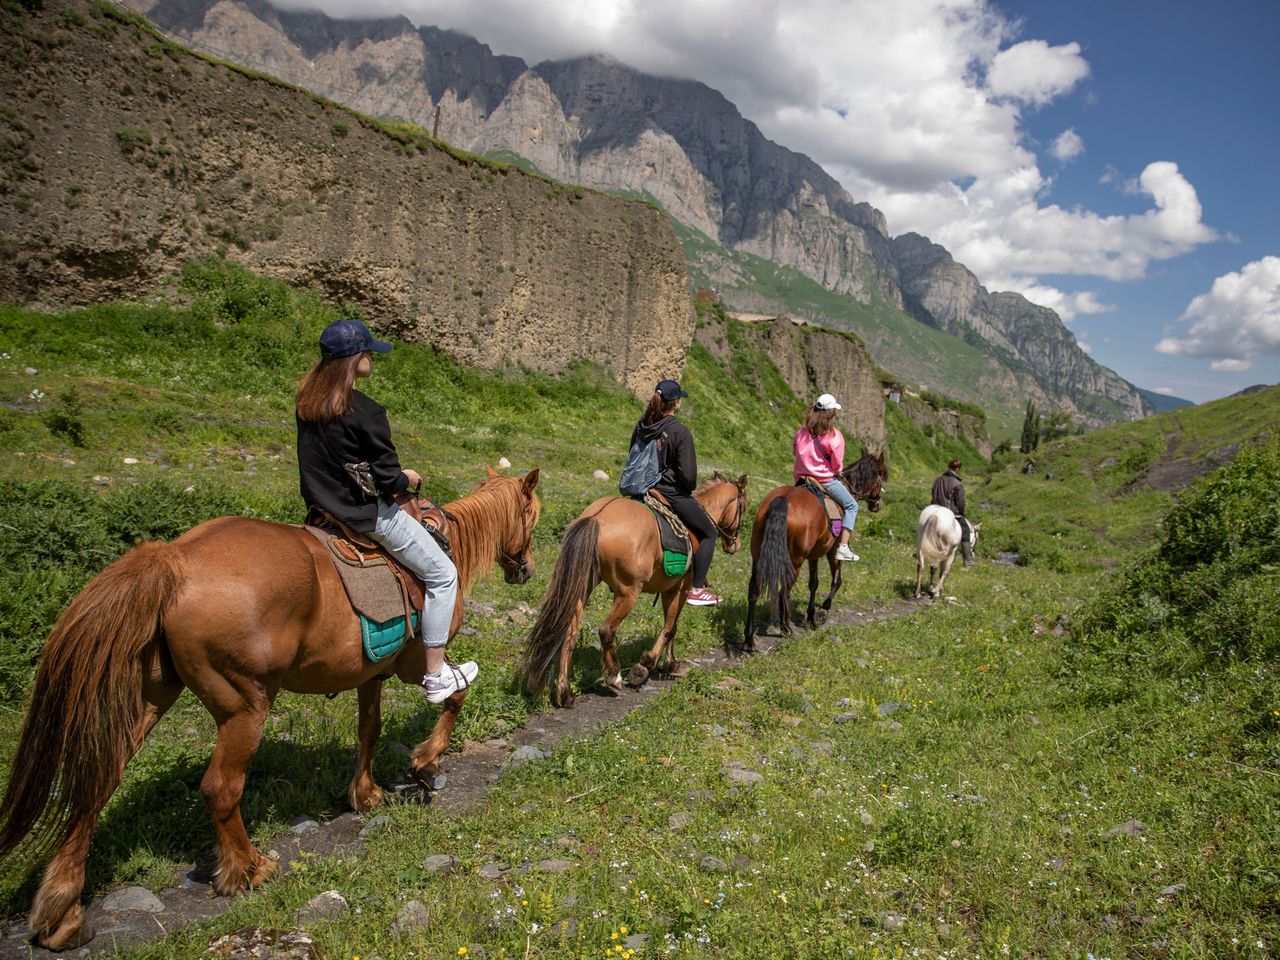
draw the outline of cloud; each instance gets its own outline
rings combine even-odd
[[[1015,277],[996,277],[990,279],[993,289],[1020,293],[1031,302],[1054,310],[1065,324],[1069,324],[1079,315],[1092,315],[1115,312],[1115,306],[1101,302],[1094,291],[1065,292],[1054,287]]]
[[[1015,98],[1038,106],[1047,103],[1070,90],[1089,74],[1089,65],[1081,55],[1080,45],[1074,42],[1052,47],[1043,40],[1029,40],[1017,44],[999,52],[992,61],[988,75],[988,85],[995,96]]]
[[[1239,272],[1228,273],[1215,279],[1210,290],[1193,298],[1177,322],[1189,326],[1182,335],[1166,335],[1154,348],[1160,353],[1215,358],[1210,369],[1219,372],[1239,372],[1248,368],[1258,355],[1280,356],[1280,256],[1267,256],[1245,265]]]
[[[1151,203],[1147,211],[1115,217],[1050,201],[1054,183],[1040,171],[1024,115],[1074,93],[1091,74],[1079,42],[1057,44],[1021,35],[1025,27],[988,0],[624,0],[485,0],[275,0],[296,9],[320,9],[337,16],[407,15],[413,22],[457,29],[478,37],[497,53],[518,55],[530,63],[600,53],[649,73],[699,80],[720,91],[770,138],[815,159],[859,200],[867,200],[885,212],[892,233],[920,232],[945,245],[991,289],[996,276],[1032,285],[1044,274],[1094,275],[1116,281],[1142,278],[1151,262],[1176,257],[1219,236],[1204,223],[1196,190],[1170,161],[1153,162],[1128,183]],[[1085,136],[1073,127],[1060,133],[1047,152],[1061,164],[1081,155]],[[1126,178],[1112,169],[1103,178],[1119,184]]]
[[[1154,388],[1150,391],[1161,395],[1170,396],[1176,395],[1174,389],[1170,387],[1158,387]]]
[[[1084,152],[1084,141],[1073,128],[1067,128],[1053,142],[1050,147],[1050,153],[1058,160],[1063,163],[1068,162]]]

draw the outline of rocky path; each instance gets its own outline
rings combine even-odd
[[[428,793],[416,784],[396,784],[391,789],[404,801],[426,802],[444,814],[465,814],[479,807],[509,765],[549,757],[563,741],[590,736],[639,708],[678,681],[653,679],[637,690],[627,689],[617,696],[583,692],[572,710],[555,710],[533,716],[527,724],[502,739],[466,743],[461,751],[448,755],[442,763],[443,789]],[[180,886],[155,892],[139,887],[129,887],[92,898],[85,911],[97,935],[88,945],[59,953],[32,947],[24,922],[7,927],[0,942],[0,960],[106,955],[125,947],[160,938],[191,923],[224,913],[234,901],[213,895],[209,865],[187,865]],[[320,823],[302,817],[271,845],[270,852],[278,857],[285,868],[303,852],[313,856],[360,851],[367,835],[382,825],[377,815],[364,816],[349,812]],[[912,613],[928,601],[903,600],[870,609],[836,609],[816,632],[797,636],[815,636],[834,627],[856,627],[885,621]],[[219,943],[218,957],[310,957],[304,934],[294,944],[250,944],[251,933]],[[725,649],[715,649],[692,660],[698,670],[717,672],[734,666],[741,658]],[[775,634],[757,635],[757,655],[770,653],[784,640]]]

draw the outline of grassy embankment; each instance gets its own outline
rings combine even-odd
[[[418,806],[395,806],[362,859],[310,861],[214,923],[136,952],[148,957],[197,955],[213,933],[249,923],[290,926],[293,909],[321,890],[338,889],[360,911],[312,930],[327,957],[500,956],[826,956],[1265,956],[1274,953],[1279,901],[1275,546],[1280,448],[1251,454],[1171,516],[1175,545],[1157,550],[1170,494],[1145,486],[1173,455],[1195,460],[1269,429],[1280,401],[1273,391],[1063,441],[1039,452],[1033,476],[1011,469],[968,482],[972,512],[984,522],[980,565],[953,573],[954,597],[887,624],[831,628],[735,668],[732,683],[695,674],[613,729],[508,773],[479,814],[447,819]],[[58,568],[5,584],[6,732],[16,727],[21,668],[63,596],[133,535],[175,532],[201,516],[232,510],[295,519],[288,400],[326,311],[273,285],[193,274],[196,308],[103,308],[54,320],[19,310],[2,312],[6,523],[13,548],[45,543]],[[486,461],[506,454],[518,471],[543,466],[546,504],[535,581],[522,589],[486,583],[475,597],[493,608],[457,646],[487,668],[459,726],[462,737],[488,737],[524,720],[531,706],[508,688],[522,627],[518,602],[537,604],[562,526],[602,488],[589,478],[597,466],[616,472],[636,404],[584,370],[568,378],[498,378],[461,370],[422,349],[400,348],[381,364],[371,390],[390,408],[406,463],[422,465],[442,497],[464,491]],[[163,886],[210,841],[196,787],[209,751],[210,720],[185,697],[134,765],[105,818],[90,863],[90,891],[127,881]],[[292,815],[337,809],[350,772],[355,697],[281,698],[248,784],[244,812],[256,839],[266,840]],[[751,502],[786,475],[794,401],[763,366],[759,382],[720,370],[698,350],[684,375],[704,466],[752,473]],[[910,536],[932,472],[927,451],[891,421],[899,462],[885,513],[859,521],[861,562],[848,579],[841,606],[897,600],[911,588]],[[682,625],[683,651],[705,649],[740,630],[747,558],[718,555],[712,578],[732,599],[716,611],[688,611]],[[410,690],[390,685],[380,778],[396,777],[403,761],[389,745],[419,739],[435,714]],[[75,448],[48,406],[74,381],[80,390],[85,448]],[[421,899],[432,918],[427,931],[397,940],[389,926],[404,899]],[[626,663],[658,621],[646,607],[624,625]],[[447,879],[423,873],[418,863],[434,852],[458,855],[462,868]],[[598,673],[597,655],[583,643],[574,676],[584,686]],[[23,909],[30,886],[5,879],[6,913]],[[112,477],[102,498],[54,481]],[[763,775],[756,785],[733,787],[725,773],[735,762]],[[492,861],[517,868],[495,884],[475,872]],[[538,871],[547,857],[573,861],[564,874]],[[1022,566],[992,564],[994,550],[1019,554]],[[45,606],[22,611],[19,590]],[[1108,835],[1130,819],[1146,829]]]

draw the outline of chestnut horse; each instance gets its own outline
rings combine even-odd
[[[674,577],[664,572],[663,553],[654,516],[641,502],[616,495],[596,500],[568,528],[538,616],[526,643],[525,668],[527,686],[531,693],[540,692],[558,659],[558,676],[550,697],[556,706],[571,708],[575,698],[570,688],[569,668],[583,610],[596,585],[603,579],[614,595],[612,607],[599,629],[606,692],[620,692],[623,683],[614,638],[621,621],[627,616],[642,592],[661,595],[665,622],[651,648],[629,672],[628,684],[641,686],[666,652],[668,673],[675,668],[674,640],[678,620],[692,576],[692,567]],[[692,493],[717,527],[722,548],[732,555],[739,547],[739,529],[745,514],[746,474],[734,481],[718,473]],[[699,542],[693,536],[693,550]]]
[[[372,777],[373,753],[380,731],[381,684],[393,671],[408,683],[420,681],[426,656],[421,642],[408,642],[395,658],[371,664],[363,654],[359,624],[328,551],[301,527],[233,516],[206,520],[171,543],[145,542],[118,559],[86,586],[63,613],[45,645],[0,815],[0,856],[18,849],[28,864],[57,850],[42,879],[28,920],[39,945],[57,950],[91,939],[79,900],[90,841],[98,815],[122,779],[126,764],[186,686],[199,698],[217,723],[217,740],[200,788],[212,818],[218,847],[214,889],[225,896],[267,881],[278,864],[252,847],[238,809],[249,763],[257,749],[268,711],[280,689],[322,695],[358,688],[360,753],[347,798],[358,812],[378,805],[382,794]],[[531,574],[531,533],[539,517],[536,470],[522,478],[501,477],[492,472],[470,495],[447,505],[460,587],[451,635],[461,626],[463,599],[477,579],[499,562],[509,583],[524,583]],[[426,782],[435,776],[466,694],[461,690],[447,701],[431,735],[410,755],[411,772]]]
[[[806,618],[808,626],[815,626],[815,600],[818,583],[818,559],[826,554],[831,570],[831,588],[821,608],[828,612],[841,583],[841,563],[834,555],[840,539],[833,535],[823,506],[812,492],[801,486],[782,486],[770,491],[757,510],[751,541],[752,569],[748,590],[748,607],[743,648],[747,652],[754,652],[755,608],[759,596],[763,591],[767,601],[776,598],[780,625],[784,633],[791,633],[791,609],[790,592],[806,559],[809,566],[809,596]],[[883,453],[876,457],[864,452],[861,458],[842,472],[841,479],[855,498],[865,500],[871,512],[879,512],[887,472]]]

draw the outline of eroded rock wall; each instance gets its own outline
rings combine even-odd
[[[461,159],[424,142],[400,141],[358,117],[296,89],[190,55],[109,6],[74,2],[10,16],[6,32],[12,35],[0,61],[0,110],[10,145],[0,156],[0,300],[81,303],[144,295],[192,256],[219,251],[253,269],[355,303],[379,329],[433,345],[465,363],[494,368],[517,365],[554,371],[581,359],[598,362],[634,390],[645,394],[656,380],[682,368],[695,323],[683,256],[666,215],[646,206]]]

